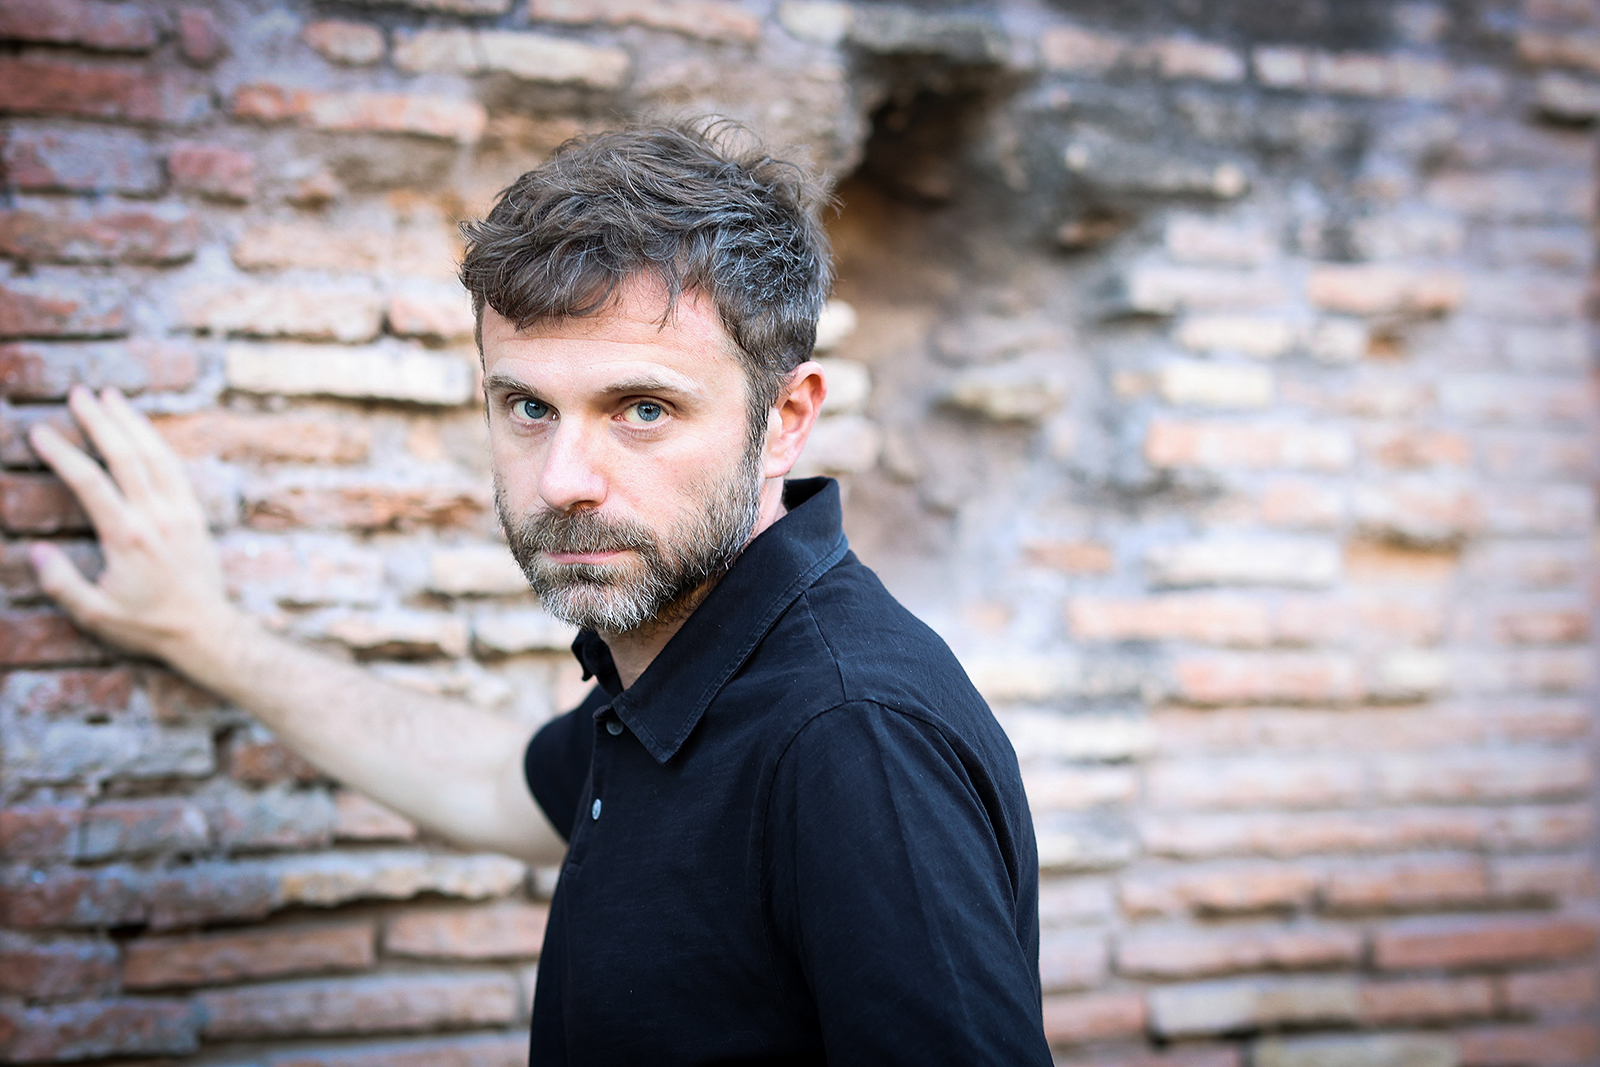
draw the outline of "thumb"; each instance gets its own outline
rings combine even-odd
[[[111,604],[102,591],[88,581],[58,546],[44,542],[36,542],[29,547],[29,557],[42,589],[62,606],[74,620],[83,623],[92,617],[105,615]]]

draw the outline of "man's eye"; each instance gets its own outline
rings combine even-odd
[[[662,404],[649,401],[642,401],[631,405],[627,412],[631,420],[647,424],[656,422],[665,414]]]
[[[515,407],[518,414],[527,419],[534,421],[542,420],[549,416],[551,412],[550,406],[540,401],[529,399],[524,399],[516,403]]]

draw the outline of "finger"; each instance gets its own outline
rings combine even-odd
[[[48,424],[39,424],[29,430],[29,440],[35,452],[71,488],[103,539],[109,529],[119,528],[125,517],[127,502],[107,472]]]
[[[130,500],[143,503],[152,495],[153,487],[150,472],[119,420],[114,418],[103,403],[86,387],[74,387],[69,396],[69,406],[105,461],[112,477],[124,496]]]
[[[107,389],[101,393],[101,406],[120,427],[139,454],[149,475],[153,487],[174,502],[187,502],[194,497],[187,474],[173,449],[155,429],[146,416],[134,408],[119,390]]]
[[[62,606],[74,620],[89,629],[89,620],[106,617],[111,605],[105,594],[83,576],[60,548],[49,543],[39,542],[29,546],[29,556],[42,589]]]

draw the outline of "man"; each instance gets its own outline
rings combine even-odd
[[[107,569],[92,586],[50,545],[33,553],[43,586],[87,629],[128,650],[153,655],[249,710],[321,768],[459,843],[562,866],[539,970],[532,1031],[533,1064],[1048,1064],[1039,1016],[1036,852],[1014,753],[944,644],[894,602],[845,545],[836,485],[823,479],[786,483],[826,395],[822,371],[809,357],[828,280],[827,249],[799,171],[761,156],[732,157],[701,133],[657,126],[575,142],[507,189],[487,219],[471,226],[462,275],[478,314],[498,512],[514,554],[551,611],[583,628],[573,650],[598,684],[581,706],[528,738],[489,713],[390,686],[273,636],[228,604],[202,516],[174,457],[120,395],[74,392],[70,406],[104,456],[109,473],[45,428],[33,445],[80,496],[102,537]]]

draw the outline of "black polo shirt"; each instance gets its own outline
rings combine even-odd
[[[605,642],[585,631],[573,648],[598,685],[578,708],[541,728],[526,750],[526,772],[534,797],[571,842],[551,907],[533,1009],[531,1060],[533,1067],[707,1064],[1017,1065],[1051,1063],[1041,1024],[1035,842],[1014,751],[945,643],[900,606],[847,548],[836,483],[816,478],[786,486],[787,515],[757,537],[634,685],[622,691]]]

